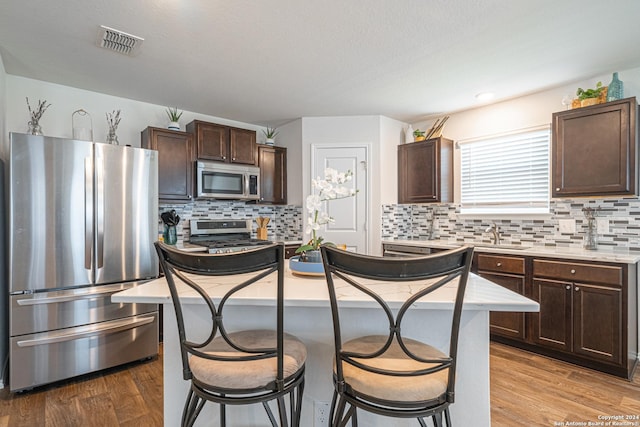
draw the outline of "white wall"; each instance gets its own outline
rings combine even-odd
[[[367,166],[368,174],[368,182],[367,219],[369,234],[369,252],[373,254],[379,254],[381,246],[380,234],[381,222],[381,209],[383,200],[396,200],[396,147],[401,142],[402,130],[404,123],[381,116],[349,116],[345,117],[302,117],[302,146],[303,196],[311,193],[311,145],[366,145],[371,147],[369,155],[372,162]]]
[[[165,128],[169,121],[165,111],[167,107],[70,87],[11,75],[6,75],[6,132],[26,132],[29,118],[25,97],[28,97],[32,108],[38,104],[38,100],[46,100],[51,105],[44,114],[40,122],[44,135],[67,138],[72,137],[72,113],[80,108],[86,110],[92,116],[94,141],[105,142],[108,129],[105,113],[120,109],[121,121],[116,132],[120,143],[140,147],[140,133],[148,126]],[[195,119],[230,125],[257,131],[257,140],[263,140],[262,127],[198,113],[185,111],[180,121],[183,131],[186,124]]]
[[[460,140],[501,133],[551,123],[551,113],[565,109],[561,102],[564,95],[574,96],[578,87],[587,88],[595,87],[597,82],[601,81],[604,85],[608,85],[612,78],[612,73],[596,76],[592,78],[542,92],[457,113],[451,114],[445,126],[443,136],[455,140]],[[640,96],[640,68],[619,71],[619,78],[624,82],[624,97]],[[430,128],[434,120],[413,123],[414,128],[426,129]]]

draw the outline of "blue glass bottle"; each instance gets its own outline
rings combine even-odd
[[[608,102],[621,99],[624,97],[623,92],[623,82],[618,79],[618,72],[613,72],[613,78],[611,82],[608,87],[606,101]]]

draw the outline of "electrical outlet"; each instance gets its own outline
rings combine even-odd
[[[601,234],[605,234],[610,232],[609,229],[609,220],[607,219],[596,219],[597,231],[597,233]]]
[[[559,219],[558,224],[559,222],[559,232],[562,233],[575,233],[576,231],[576,223],[574,219]]]
[[[314,401],[314,410],[315,414],[314,423],[314,427],[329,427],[330,404],[326,402]]]

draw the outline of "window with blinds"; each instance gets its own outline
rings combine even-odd
[[[531,130],[495,137],[487,138],[459,143],[461,166],[461,213],[489,214],[494,213],[510,214],[549,213],[549,159],[550,131],[547,127],[543,129]]]

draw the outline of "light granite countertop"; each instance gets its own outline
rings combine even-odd
[[[507,254],[526,256],[546,257],[590,261],[611,262],[615,263],[634,264],[640,262],[640,252],[636,251],[630,251],[625,248],[614,248],[601,246],[596,250],[587,250],[582,248],[560,247],[516,245],[493,245],[485,243],[462,242],[453,240],[415,240],[383,239],[382,243],[392,243],[423,247],[446,249],[454,248],[466,244],[475,246],[475,252]]]

